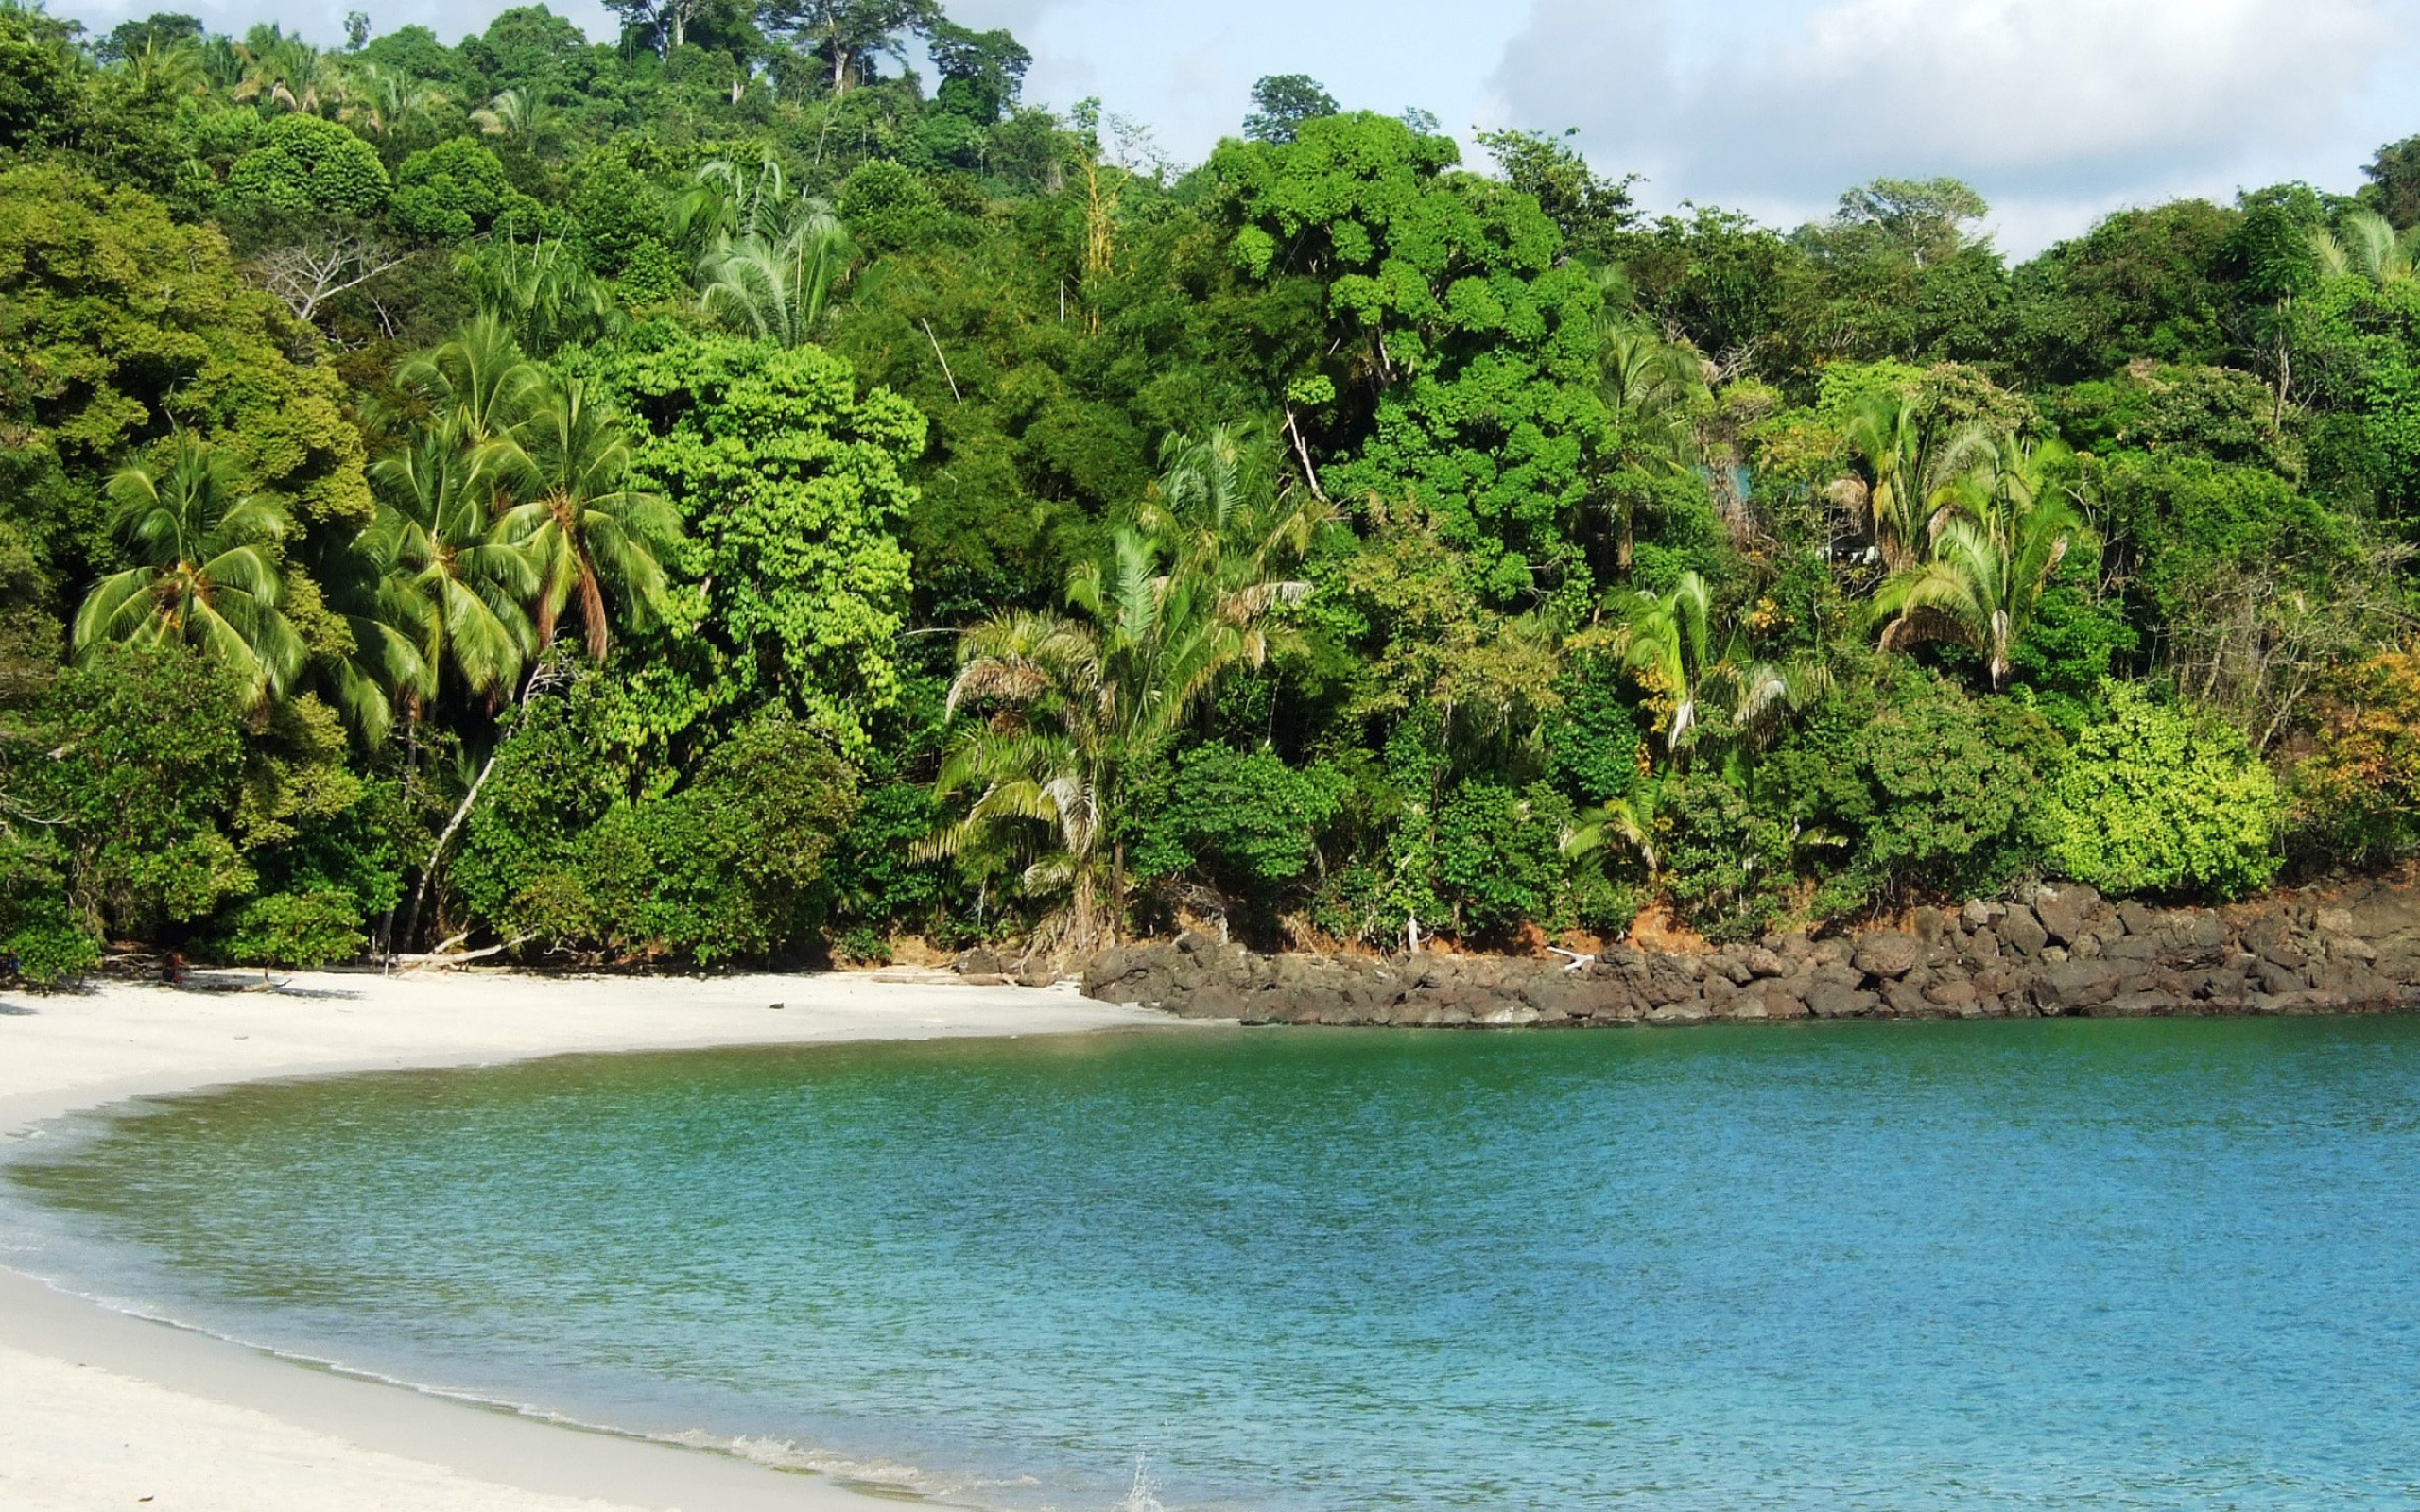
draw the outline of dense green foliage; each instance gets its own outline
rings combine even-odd
[[[920,0],[717,7],[629,0],[611,42],[527,7],[452,44],[418,26],[321,51],[270,26],[232,40],[166,15],[91,37],[37,10],[0,7],[0,941],[26,979],[70,977],[119,938],[265,965],[488,945],[532,961],[881,958],[893,936],[1063,941],[1212,920],[1262,942],[1618,936],[1642,910],[1724,938],[2070,875],[2119,895],[2236,897],[2293,866],[2389,862],[2420,848],[2420,699],[2406,654],[2420,504],[2420,138],[2382,147],[2354,195],[2292,184],[2124,212],[2014,267],[1979,229],[1988,207],[1956,180],[1880,179],[1795,230],[1708,207],[1652,221],[1558,136],[1488,132],[1484,172],[1425,114],[1353,112],[1302,75],[1264,77],[1205,164],[1168,164],[1135,121],[1025,102],[1026,48]]]

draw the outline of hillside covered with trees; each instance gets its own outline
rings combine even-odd
[[[83,971],[119,939],[263,965],[477,947],[533,962],[877,960],[902,937],[1065,946],[1210,919],[1253,941],[1398,946],[1416,932],[1479,946],[1626,932],[1644,910],[1718,940],[2071,876],[2116,897],[2229,899],[2301,870],[2392,864],[2420,844],[2420,662],[2409,651],[2420,514],[2420,137],[2386,147],[2340,192],[2294,183],[2126,212],[2016,266],[1978,232],[1988,207],[1961,182],[1877,180],[1794,230],[1706,207],[1657,219],[1551,134],[1492,132],[1477,163],[1426,114],[1346,112],[1308,77],[1266,78],[1206,163],[1169,163],[1142,122],[1025,102],[1026,49],[915,0],[624,0],[624,35],[597,44],[539,7],[455,43],[354,17],[339,52],[263,26],[231,39],[167,13],[95,36],[32,9],[0,12],[0,951],[37,982]]]

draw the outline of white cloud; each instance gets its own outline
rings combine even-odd
[[[1881,174],[1962,176],[2007,201],[2015,220],[2061,219],[2058,207],[2117,203],[2221,177],[2236,164],[2334,145],[2364,83],[2411,41],[2412,0],[1829,0],[1784,7],[1745,0],[1534,0],[1527,26],[1508,45],[1492,81],[1510,118],[1546,128],[1576,124],[1599,165],[1644,170],[1662,198],[1821,207],[1843,187]]]

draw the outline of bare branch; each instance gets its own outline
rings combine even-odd
[[[358,286],[401,265],[405,258],[377,240],[358,232],[338,232],[318,241],[275,248],[255,258],[251,268],[263,286],[285,303],[297,319],[309,323],[327,300]]]

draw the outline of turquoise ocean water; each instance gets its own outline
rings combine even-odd
[[[307,1356],[596,1422],[856,1470],[964,1503],[1070,1512],[1133,1504],[1137,1455],[1167,1509],[2409,1508],[2420,1503],[2420,1021],[2342,1022],[2033,1022],[1502,1036],[1215,1031],[644,1056],[253,1087],[45,1133],[0,1181],[8,1261],[167,1315]]]

